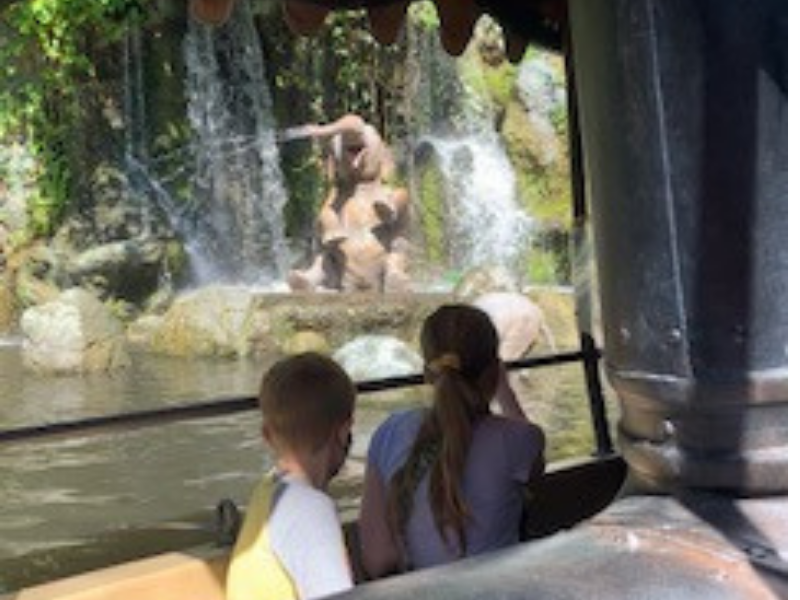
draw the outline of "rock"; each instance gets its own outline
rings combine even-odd
[[[12,283],[12,279],[7,272],[0,271],[0,336],[10,333],[15,328],[17,317],[17,310]]]
[[[126,331],[126,337],[128,344],[132,347],[137,348],[148,349],[152,347],[155,335],[162,325],[163,317],[158,315],[147,314],[140,317],[130,324]]]
[[[90,293],[80,289],[71,289],[62,293],[54,300],[27,310],[22,314],[21,325],[24,338],[23,346],[24,362],[27,367],[40,372],[53,373],[78,373],[109,370],[129,365],[130,361],[126,350],[122,324],[115,318],[107,307]]]
[[[250,354],[252,349],[248,339],[247,328],[253,304],[253,294],[248,288],[232,286],[211,286],[190,292],[178,297],[164,315],[157,329],[152,336],[152,349],[158,352],[175,356],[244,356]]]
[[[451,299],[451,295],[383,295],[378,303],[373,295],[362,294],[295,294],[277,293],[230,286],[212,286],[179,296],[159,320],[138,320],[130,328],[129,335],[146,350],[178,356],[243,356],[284,354],[312,350],[326,353],[362,335],[387,335],[402,340],[416,340],[423,319],[438,306]]]
[[[17,305],[24,309],[30,307],[40,305],[54,300],[60,295],[61,291],[56,282],[58,275],[58,259],[52,251],[41,243],[37,243],[12,255],[9,260],[9,271],[13,273],[14,288]]]
[[[91,248],[71,258],[67,263],[65,269],[67,275],[76,286],[96,288],[100,295],[128,301],[137,304],[142,302],[158,289],[168,252],[166,242],[130,240],[112,242]]]
[[[284,352],[293,345],[292,338],[302,332],[314,332],[323,336],[330,348],[337,348],[364,334],[388,335],[403,340],[416,340],[421,322],[436,306],[449,299],[449,295],[402,295],[384,294],[377,303],[376,296],[368,294],[280,294],[264,293],[255,295],[253,308],[246,325],[247,343],[253,353]]]
[[[416,351],[403,341],[393,337],[384,335],[363,335],[346,344],[334,353],[333,357],[348,373],[354,381],[361,381],[421,373],[424,362]]]
[[[330,354],[331,350],[328,340],[321,334],[315,331],[309,330],[303,330],[296,333],[287,339],[281,349],[286,355],[297,354],[307,352],[316,352],[324,354]]]
[[[502,360],[509,361],[521,359],[536,345],[544,341],[551,351],[555,350],[555,342],[546,322],[545,315],[541,308],[528,297],[520,293],[500,292],[490,292],[477,297],[471,304],[484,311],[490,316],[498,332],[500,343],[499,353]]]

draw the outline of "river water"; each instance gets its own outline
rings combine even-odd
[[[270,465],[259,435],[259,413],[254,411],[235,415],[92,436],[0,446],[0,593],[55,578],[143,556],[213,541],[214,508],[224,497],[243,504],[256,478]],[[268,360],[193,360],[134,354],[132,366],[114,373],[79,376],[44,377],[24,370],[20,345],[0,342],[0,428],[5,429],[228,397],[255,396]],[[520,380],[518,386],[525,410],[548,428],[548,445],[556,455],[590,452],[591,444],[579,365],[567,365]],[[358,400],[352,453],[332,486],[343,520],[351,520],[357,512],[365,456],[371,433],[390,412],[424,403],[425,392],[419,389],[363,395]]]

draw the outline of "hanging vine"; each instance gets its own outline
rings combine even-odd
[[[15,139],[26,144],[38,162],[37,176],[38,194],[29,200],[30,226],[34,235],[48,234],[56,227],[68,208],[75,175],[70,159],[72,146],[77,143],[75,126],[82,117],[81,89],[94,81],[96,74],[90,55],[91,49],[119,39],[129,19],[142,16],[142,0],[30,0],[12,3],[0,13],[0,72],[4,73],[4,81],[0,89],[0,139]]]

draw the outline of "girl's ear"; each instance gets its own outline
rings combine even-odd
[[[274,448],[274,436],[271,432],[267,424],[263,422],[261,429],[262,437],[266,444],[272,448]]]

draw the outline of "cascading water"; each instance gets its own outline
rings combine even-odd
[[[171,163],[174,156],[154,156],[150,154],[147,112],[147,100],[144,81],[144,61],[145,51],[139,22],[133,21],[129,23],[123,47],[123,63],[124,157],[123,164],[126,193],[130,205],[136,206],[141,214],[144,236],[150,236],[163,228],[165,218],[171,233],[166,235],[180,235],[183,239],[183,247],[188,259],[194,279],[207,282],[211,277],[211,270],[206,267],[207,258],[198,240],[191,235],[191,204],[177,199],[178,195],[169,182],[185,178],[185,170],[170,173],[165,177],[161,170],[162,163]],[[183,164],[190,149],[180,148],[176,150]],[[162,276],[171,280],[173,274],[166,268]],[[164,281],[164,287],[171,285],[171,281]]]
[[[496,134],[486,133],[450,139],[425,138],[423,142],[431,145],[438,159],[438,166],[446,183],[445,191],[448,208],[448,232],[451,265],[461,269],[491,265],[507,267],[513,271],[530,238],[533,223],[531,217],[520,208],[516,200],[514,170]]]
[[[141,157],[146,156],[147,149],[146,134],[146,109],[145,104],[141,30],[138,23],[131,21],[128,25],[127,31],[123,46],[124,90],[125,146],[126,156]]]
[[[190,20],[185,46],[187,73],[188,114],[194,135],[193,149],[195,165],[189,204],[181,217],[185,221],[184,236],[193,240],[202,260],[196,267],[198,283],[217,281],[254,284],[271,282],[282,276],[287,262],[287,249],[284,232],[283,208],[287,198],[275,138],[272,104],[264,74],[263,54],[248,3],[237,1],[233,16],[225,25],[212,28]]]
[[[444,53],[433,30],[429,32],[410,31],[407,64],[409,98],[413,98],[415,108],[410,129],[412,151],[416,156],[421,148],[427,148],[433,156],[443,180],[446,206],[445,235],[448,240],[447,259],[449,267],[460,269],[491,265],[502,266],[514,271],[528,246],[533,232],[533,220],[518,204],[514,171],[503,144],[495,128],[485,91],[465,85],[452,58]]]

